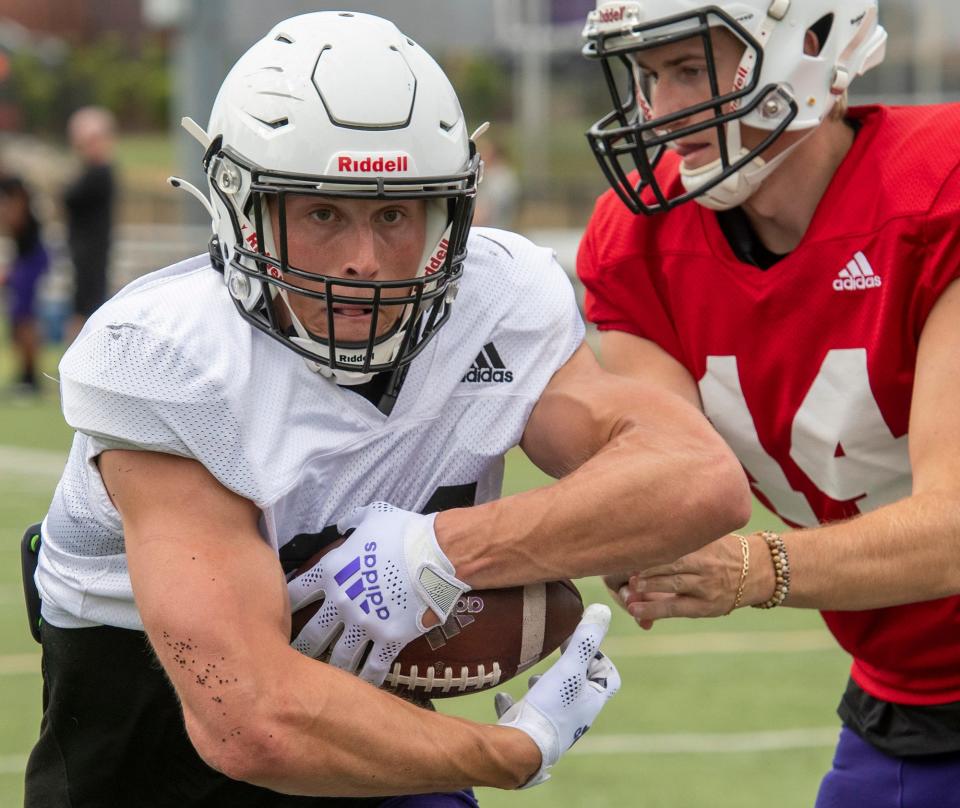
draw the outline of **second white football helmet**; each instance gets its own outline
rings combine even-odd
[[[694,198],[709,208],[726,209],[743,203],[783,157],[767,161],[760,155],[785,131],[809,131],[821,123],[853,79],[883,61],[887,32],[879,25],[877,0],[740,0],[704,5],[702,0],[599,0],[597,9],[590,13],[584,30],[584,55],[601,60],[614,103],[614,110],[596,123],[588,134],[591,146],[610,184],[632,211],[647,214],[663,211]],[[637,62],[644,51],[681,42],[691,43],[704,56],[711,91],[701,103],[654,117]],[[721,156],[709,164],[692,171],[680,170],[685,193],[668,199],[654,175],[654,168],[669,144],[708,130],[716,131]],[[742,56],[732,80],[717,76],[713,36],[723,29],[742,44]],[[748,149],[742,145],[741,125],[769,133],[757,146]],[[807,32],[815,33],[819,51],[812,53],[807,46]],[[639,172],[639,182],[626,176],[634,168]]]

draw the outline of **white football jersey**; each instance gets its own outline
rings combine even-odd
[[[584,332],[571,285],[550,251],[504,231],[474,229],[459,294],[448,322],[411,366],[391,415],[385,416],[367,399],[311,371],[300,356],[241,319],[219,275],[202,256],[137,279],[92,316],[60,364],[62,407],[67,422],[77,430],[68,462],[43,525],[37,580],[46,621],[65,628],[103,624],[141,630],[127,569],[121,520],[105,490],[93,458],[108,448],[130,448],[176,454],[200,461],[225,487],[254,502],[262,510],[261,531],[288,567],[306,559],[334,536],[334,523],[357,507],[380,499],[407,510],[426,512],[490,501],[500,495],[504,453],[519,442],[531,410],[551,377],[581,343]]]

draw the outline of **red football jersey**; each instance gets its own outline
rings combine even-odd
[[[601,197],[580,247],[577,269],[587,289],[587,316],[601,329],[621,330],[654,341],[685,366],[698,382],[705,413],[740,458],[757,496],[792,526],[809,526],[846,518],[908,496],[912,492],[907,432],[918,342],[925,321],[938,296],[960,273],[960,144],[960,105],[909,108],[863,107],[849,111],[860,126],[853,145],[829,186],[800,245],[767,271],[737,260],[713,213],[694,202],[654,217],[633,216],[611,191]],[[921,705],[960,701],[960,596],[934,601],[862,612],[824,612],[825,620],[842,646],[854,656],[852,676],[869,694],[888,701]],[[661,165],[668,197],[682,192],[674,154],[668,154]]]

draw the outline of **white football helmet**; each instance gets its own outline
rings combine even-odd
[[[380,372],[396,370],[414,359],[448,318],[465,258],[480,163],[455,92],[442,70],[424,50],[385,19],[351,12],[320,12],[298,16],[279,23],[240,58],[221,85],[206,132],[187,118],[183,124],[207,147],[203,162],[208,180],[213,231],[211,254],[240,313],[253,325],[305,357],[312,368],[342,384],[361,384]],[[285,204],[288,194],[369,199],[426,199],[427,235],[418,277],[401,281],[352,280],[292,266],[288,261]],[[335,305],[356,305],[358,298],[368,302],[372,322],[367,340],[347,342],[336,338],[333,313]],[[328,328],[323,337],[309,332],[286,301],[294,294],[324,301]],[[272,199],[279,210],[279,232],[273,232],[267,201]],[[389,323],[397,307],[403,310],[386,333],[378,333],[378,319]],[[288,328],[278,320],[277,307],[287,305]],[[403,288],[402,298],[383,292]]]
[[[784,131],[810,131],[819,126],[853,79],[883,61],[887,33],[879,26],[877,0],[740,0],[704,5],[702,0],[598,0],[598,8],[590,13],[584,30],[584,56],[601,60],[615,109],[592,126],[587,137],[604,173],[614,190],[634,213],[653,214],[693,199],[712,209],[723,210],[742,204],[788,153],[788,149],[767,162],[760,156]],[[694,44],[704,55],[712,96],[700,103],[654,118],[636,58],[642,51],[684,41]],[[721,157],[707,165],[693,170],[680,169],[684,192],[668,199],[653,172],[668,145],[709,129],[715,129]],[[743,54],[732,83],[726,85],[717,75],[711,32],[723,28],[743,44]],[[741,124],[770,133],[751,150],[742,145]],[[817,34],[819,53],[805,53],[806,32]],[[636,168],[639,178],[627,177]]]

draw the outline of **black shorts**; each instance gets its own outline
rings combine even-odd
[[[228,778],[206,765],[195,751],[185,731],[182,714],[173,689],[142,632],[106,627],[61,630],[44,622],[42,629],[43,714],[40,737],[26,765],[25,808],[256,808],[351,806],[357,808],[382,804],[383,798],[365,799],[291,797]]]

